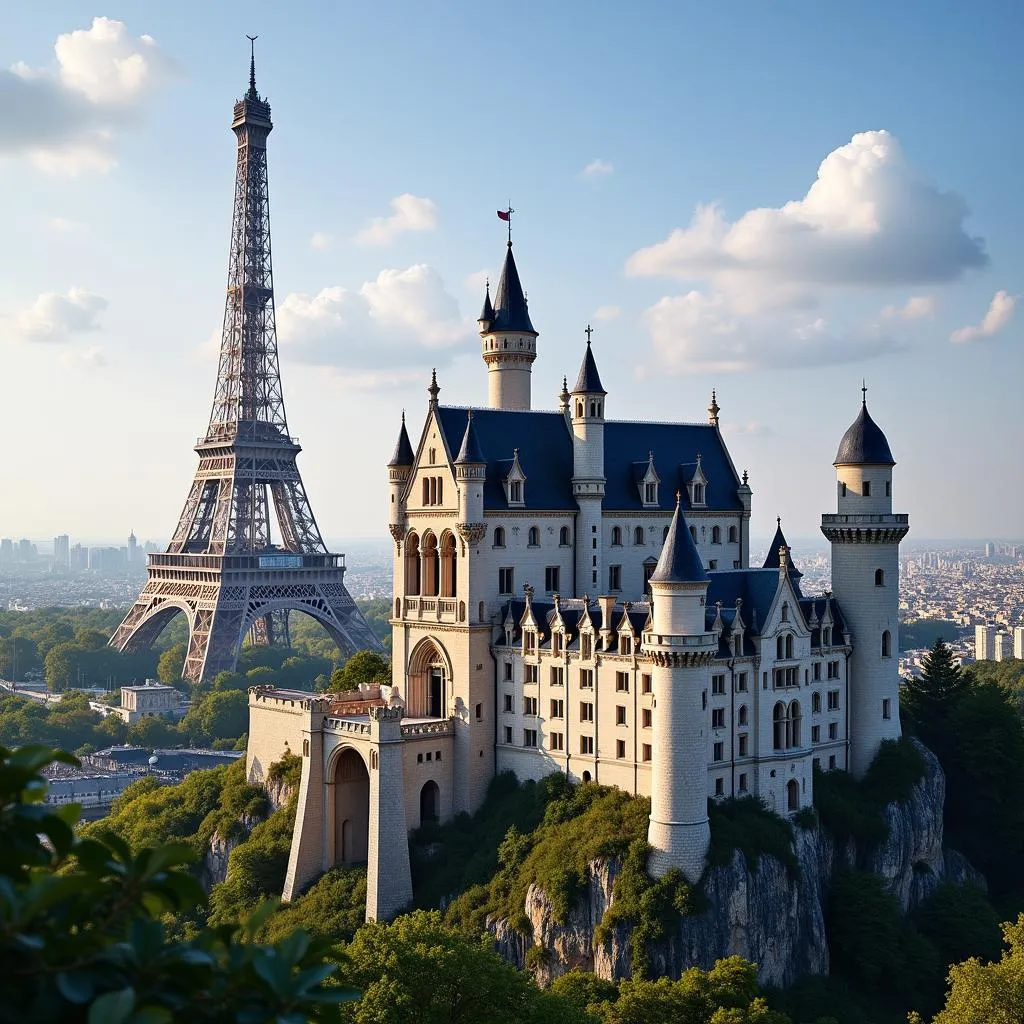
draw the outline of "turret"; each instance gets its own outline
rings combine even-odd
[[[486,459],[482,450],[474,423],[472,410],[467,411],[467,423],[460,450],[454,462],[459,505],[459,517],[458,522],[460,530],[473,524],[483,524],[483,491],[486,468]]]
[[[652,680],[654,697],[651,808],[648,839],[651,850],[647,870],[658,878],[677,867],[693,883],[700,877],[711,839],[707,810],[708,784],[708,716],[707,703],[708,668],[718,646],[717,635],[706,629],[705,607],[709,580],[683,514],[677,492],[677,504],[656,569],[650,579],[653,606],[650,628],[643,636],[643,653],[653,663]]]
[[[400,431],[393,454],[388,464],[390,499],[389,519],[391,532],[396,542],[400,542],[405,532],[405,509],[403,497],[415,459],[407,430],[403,410]]]
[[[536,358],[536,333],[531,322],[524,293],[509,240],[505,260],[493,305],[490,298],[488,284],[483,308],[478,319],[478,327],[482,340],[482,356],[488,368],[488,405],[494,409],[527,410],[531,409],[531,383],[532,365]]]
[[[850,770],[859,778],[865,773],[883,740],[900,737],[898,653],[899,571],[899,544],[910,528],[907,514],[892,514],[891,487],[894,462],[886,437],[867,412],[865,387],[860,413],[843,437],[834,463],[837,475],[837,514],[822,515],[822,531],[832,546],[832,587],[852,637],[853,653],[848,667],[847,690],[850,707]]]

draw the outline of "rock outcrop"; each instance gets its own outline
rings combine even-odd
[[[647,949],[654,974],[677,977],[691,965],[709,969],[717,959],[736,954],[758,964],[760,983],[785,987],[804,975],[828,973],[829,957],[825,920],[829,883],[837,867],[854,867],[878,874],[906,912],[914,909],[943,880],[984,886],[984,880],[958,852],[943,849],[944,774],[934,754],[918,744],[927,769],[907,801],[884,808],[890,832],[884,842],[863,850],[851,841],[841,846],[823,829],[794,829],[794,850],[799,869],[794,875],[779,860],[763,855],[752,870],[738,850],[729,865],[712,867],[705,874],[703,889],[706,900],[704,913],[683,917],[674,933]],[[604,944],[595,943],[594,934],[612,900],[618,862],[600,860],[590,863],[587,888],[564,922],[556,922],[551,904],[538,886],[529,888],[524,911],[533,928],[529,939],[503,920],[490,922],[498,952],[520,967],[530,966],[543,984],[576,967],[606,979],[615,980],[631,976],[632,936],[629,926],[615,927]],[[531,956],[530,947],[543,951]]]

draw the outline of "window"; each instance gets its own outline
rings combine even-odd
[[[506,693],[504,696],[504,712],[509,713],[513,713],[514,711],[513,694]]]
[[[744,671],[739,673],[737,677],[736,687],[736,691],[744,693],[747,692],[748,687],[747,672]]]
[[[629,692],[629,674],[626,672],[621,671],[617,672],[615,677],[616,683],[616,692]]]
[[[827,679],[839,679],[839,668],[840,664],[838,660],[828,662],[827,669]]]
[[[814,681],[820,681],[821,677],[821,662],[815,662],[812,669]]]
[[[782,621],[787,623],[790,619],[790,607],[788,602],[784,602],[782,606]]]
[[[717,729],[725,727],[725,708],[716,708],[712,710],[712,728]]]
[[[826,627],[822,629],[822,646],[831,646],[832,631],[830,627]]]
[[[622,532],[620,526],[615,526],[612,528],[611,539],[611,546],[621,546],[622,542]]]
[[[837,763],[835,755],[830,755],[829,760],[829,770],[835,770]]]
[[[718,563],[717,559],[711,559],[708,564],[708,569],[712,571],[718,569]]]
[[[724,796],[724,778],[715,778],[715,796],[718,797]]]
[[[812,694],[812,713],[820,713],[821,709],[821,695],[819,691]]]
[[[538,672],[539,670],[537,665],[524,665],[524,683],[531,684],[536,684],[538,681]]]
[[[504,729],[504,743],[510,746],[513,742],[513,730],[511,726],[505,726]]]
[[[829,739],[834,741],[838,739],[838,723],[834,722],[829,724]]]
[[[642,546],[644,543],[644,532],[642,526],[637,526],[634,530],[634,535],[633,542],[635,546]]]
[[[669,527],[665,526],[663,529],[662,543],[664,544],[668,537]]]
[[[733,525],[728,528],[728,539],[729,543],[737,543],[738,539],[738,534],[737,527]]]
[[[739,776],[739,783],[738,788],[740,793],[747,793],[748,791],[747,774],[742,772]]]
[[[864,480],[862,484],[862,496],[867,497],[871,497],[871,484],[870,480]]]
[[[557,631],[552,633],[551,642],[551,651],[554,656],[558,656],[562,653],[563,637],[562,633]]]
[[[720,741],[713,744],[713,761],[718,762],[724,760],[724,742]]]
[[[657,484],[653,482],[649,482],[645,484],[644,495],[644,503],[650,505],[657,503]]]
[[[528,531],[528,546],[532,547],[536,547],[540,545],[540,535],[538,527],[534,526],[531,526]]]
[[[436,462],[436,448],[432,447],[428,449],[428,461],[430,465],[434,465]]]
[[[827,697],[827,709],[830,711],[838,710],[840,705],[840,690],[829,690]]]
[[[847,496],[847,485],[845,482],[841,482],[839,486],[840,488],[840,496],[844,498]]]
[[[692,539],[696,544],[697,540],[697,534],[695,525],[690,525],[689,530]]]
[[[644,708],[641,713],[642,717],[642,728],[652,728],[652,710]]]
[[[564,666],[553,666],[550,670],[550,684],[553,686],[564,686]]]
[[[888,697],[882,700],[882,717],[887,720],[891,719],[891,701]]]
[[[652,694],[652,675],[648,673],[643,673],[641,676],[641,694]]]
[[[537,644],[537,640],[536,633],[531,629],[526,629],[523,634],[523,644],[525,652],[529,654],[535,653]],[[532,680],[528,671],[525,677],[525,681],[536,681],[536,674],[534,671]],[[537,666],[531,666],[535,669]]]
[[[522,486],[521,481],[509,481],[509,504],[522,504]]]
[[[887,658],[891,656],[891,633],[887,630],[882,633],[881,642],[881,656]]]
[[[570,537],[570,529],[566,526],[561,526],[559,534],[559,546],[569,546],[571,542]]]
[[[549,745],[549,749],[557,751],[562,751],[564,748],[564,734],[560,732],[551,732],[548,737]]]
[[[721,528],[716,525],[712,527],[712,535],[711,544],[721,544]]]
[[[632,637],[628,635],[624,634],[619,636],[619,654],[628,655],[632,653]]]
[[[884,586],[884,569],[877,569],[874,574],[875,586]]]
[[[559,566],[550,566],[545,568],[545,589],[547,593],[556,593],[559,589]]]
[[[891,481],[885,481],[885,494],[886,498],[891,497]]]
[[[616,705],[616,725],[623,726],[627,724],[626,717],[626,707],[621,705]]]
[[[580,637],[580,646],[581,658],[588,661],[592,656],[593,638],[589,632],[583,632]]]
[[[493,534],[492,547],[504,548],[506,544],[505,535],[505,531],[503,527],[499,526],[494,529]]]
[[[741,705],[737,713],[737,721],[739,725],[744,726],[748,724],[749,718],[748,709],[746,705]]]
[[[621,566],[612,564],[609,568],[609,588],[612,592],[621,590]]]
[[[748,734],[744,733],[739,735],[738,740],[738,757],[744,757],[748,756]]]
[[[513,665],[509,660],[504,663],[504,681],[511,681],[513,678]]]
[[[423,492],[422,503],[424,505],[430,505],[430,478],[424,477],[422,481],[422,488]]]
[[[564,700],[560,699],[552,699],[550,703],[551,712],[550,713],[550,717],[554,719],[559,719],[564,718]]]
[[[482,704],[478,702],[475,706],[475,717],[477,721],[482,721]]]
[[[581,755],[593,755],[594,749],[594,738],[591,736],[586,736],[584,735],[580,737],[580,751]]]
[[[716,674],[712,676],[712,695],[724,695],[725,691],[725,674]]]
[[[529,716],[537,716],[538,700],[536,696],[525,696],[523,699],[523,714]]]
[[[594,707],[592,702],[581,702],[580,707],[580,722],[592,722],[594,718]]]
[[[776,704],[773,713],[773,750],[781,750],[785,749],[786,730],[786,712],[785,707],[781,702]]]
[[[816,725],[811,727],[811,740],[812,744],[816,744],[820,742],[820,726]]]
[[[593,689],[594,682],[593,681],[594,674],[592,669],[581,669],[579,683],[580,687],[584,689]]]
[[[616,758],[623,759],[626,757],[626,741],[621,739],[616,741]]]
[[[705,494],[704,485],[701,483],[693,483],[693,505],[703,505],[705,502]]]
[[[512,594],[514,586],[514,567],[502,567],[498,569],[499,579],[499,593],[503,595],[508,595]]]
[[[652,746],[649,744],[643,744],[641,748],[641,760],[644,762],[650,762],[652,759]]]
[[[788,660],[793,658],[793,635],[787,635],[785,645],[785,655]]]
[[[523,747],[537,748],[537,729],[524,729],[523,734]]]

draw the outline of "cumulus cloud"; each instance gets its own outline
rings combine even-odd
[[[172,65],[149,35],[132,36],[123,22],[98,16],[89,28],[60,35],[55,42],[56,69],[34,69],[22,61],[0,72],[0,156],[27,157],[46,173],[74,175],[86,171],[105,171],[116,164],[115,133],[133,123],[150,92],[170,72]]]
[[[1002,289],[995,294],[981,323],[975,326],[966,326],[951,333],[950,339],[953,343],[962,344],[993,336],[1004,328],[1013,318],[1016,302],[1018,297],[1010,294]]]
[[[309,241],[310,246],[314,249],[321,250],[325,250],[331,247],[334,241],[334,237],[331,233],[317,231],[313,233]]]
[[[923,296],[911,296],[902,306],[888,305],[882,310],[882,318],[909,321],[930,317],[935,313],[936,303],[935,298]]]
[[[604,322],[610,322],[618,319],[622,311],[621,307],[616,305],[604,305],[597,308],[594,314],[595,319]]]
[[[387,245],[399,235],[407,232],[431,230],[437,225],[438,208],[431,199],[405,193],[394,198],[390,202],[393,212],[390,216],[374,218],[368,226],[357,234],[356,240],[362,244],[378,246]]]
[[[427,366],[448,364],[455,355],[467,349],[474,335],[472,323],[461,316],[456,301],[447,291],[438,272],[426,264],[417,264],[403,270],[386,269],[354,291],[338,285],[326,288],[315,294],[293,293],[287,296],[277,309],[278,330],[282,345],[287,345],[296,358],[311,364],[331,367],[344,372],[347,384],[363,388],[417,378]]]
[[[613,164],[603,159],[597,158],[586,165],[581,172],[582,176],[588,178],[596,178],[605,177],[613,173],[614,169]]]
[[[49,342],[54,343],[68,341],[71,335],[99,329],[98,315],[108,306],[107,299],[79,287],[71,287],[67,293],[48,292],[40,295],[32,305],[15,315],[15,331],[23,339],[32,342]]]

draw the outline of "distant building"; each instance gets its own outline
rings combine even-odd
[[[1013,633],[1013,658],[1020,660],[1024,660],[1024,626],[1019,626],[1014,628]]]
[[[73,572],[84,572],[88,567],[88,550],[80,544],[76,544],[70,549],[69,556],[69,569]]]
[[[18,559],[22,562],[29,562],[34,561],[37,555],[37,551],[35,546],[29,539],[23,538],[18,542]]]
[[[13,543],[10,538],[2,538],[0,541],[0,564],[9,565],[14,561],[14,552]]]
[[[179,775],[232,763],[245,755],[240,751],[219,751],[200,749],[150,749],[140,746],[125,745],[111,747],[83,756],[83,763],[93,768],[110,772],[135,771],[136,775],[141,771],[163,774],[171,773]]]
[[[126,566],[127,558],[127,548],[121,547],[95,547],[89,549],[88,558],[88,566],[89,570],[98,574],[111,574],[123,571]]]
[[[146,684],[121,687],[121,708],[113,710],[129,725],[147,717],[178,717],[181,707],[181,693],[173,687],[147,680]]]
[[[977,625],[975,629],[975,661],[985,661],[992,660],[994,656],[995,635],[996,631],[995,626],[989,625]]]
[[[65,534],[54,537],[54,550],[53,563],[55,568],[69,568],[70,562],[70,549],[69,536]]]
[[[127,549],[127,560],[129,567],[137,565],[139,558],[139,551],[137,539],[133,531],[129,534]]]
[[[1001,631],[995,635],[994,650],[994,660],[998,662],[1008,661],[1012,659],[1012,651],[1013,647],[1011,634]]]

